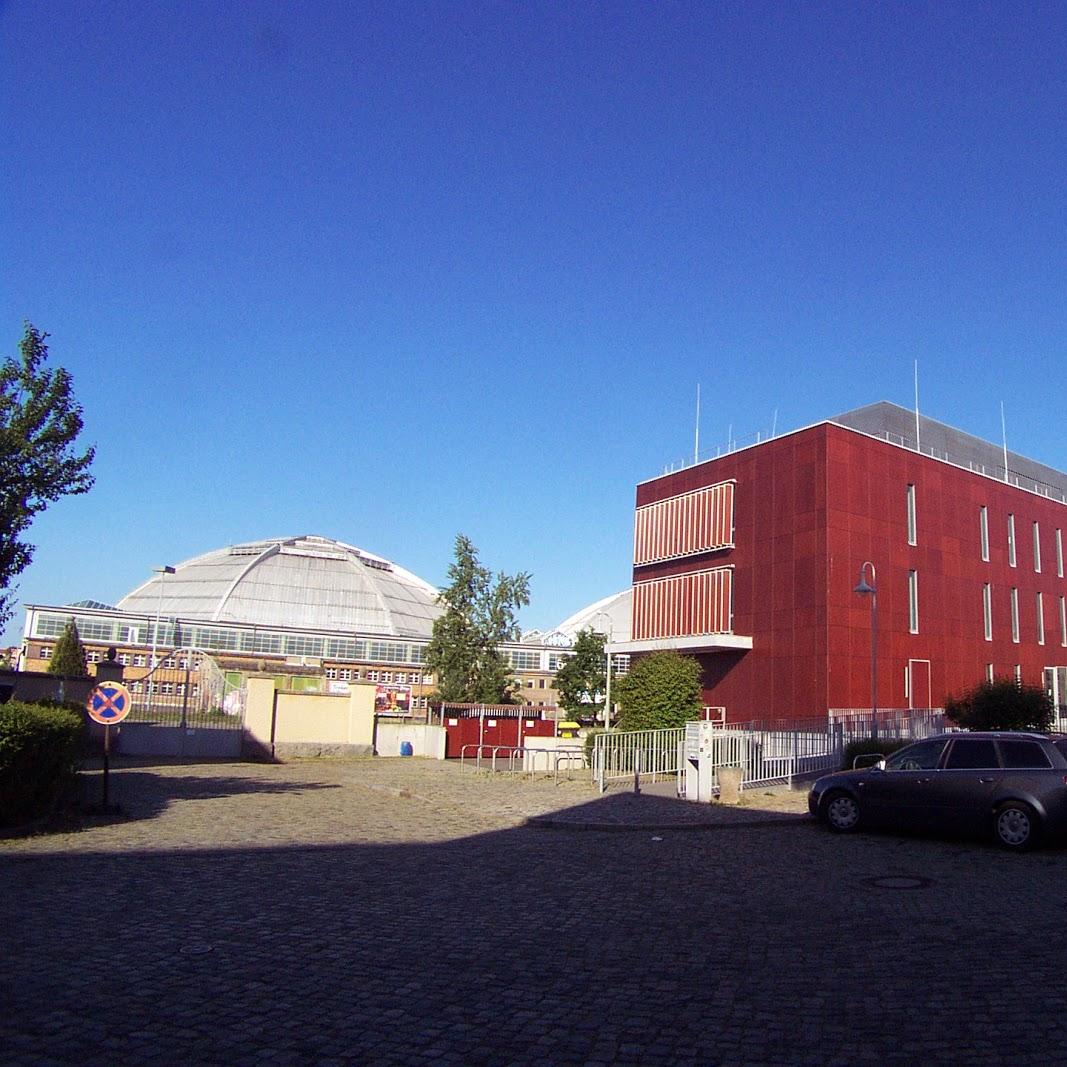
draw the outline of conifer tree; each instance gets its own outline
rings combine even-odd
[[[448,569],[449,585],[441,591],[437,601],[444,606],[444,613],[435,621],[431,638],[426,651],[426,665],[437,677],[437,700],[461,703],[512,703],[510,665],[499,648],[501,642],[518,639],[515,611],[529,603],[529,575],[521,572],[513,577],[500,573],[495,576],[479,562],[476,548],[467,537],[458,534],[455,544],[455,559]]]
[[[72,617],[68,621],[56,643],[48,667],[48,673],[55,675],[74,676],[83,676],[88,674],[85,650],[75,621]]]

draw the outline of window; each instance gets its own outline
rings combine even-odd
[[[917,572],[911,569],[908,576],[909,588],[909,629],[911,633],[919,633],[918,601],[918,589]]]
[[[337,679],[338,675],[338,671],[337,668],[329,667],[325,669],[325,677],[328,679]]]
[[[933,739],[910,745],[894,754],[886,761],[886,771],[925,770],[935,769],[938,765],[942,753],[946,744],[946,739]]]
[[[381,671],[380,678],[381,682],[386,683],[393,683],[393,673],[390,671]]]
[[[1015,520],[1013,514],[1008,514],[1008,562],[1011,567],[1015,567],[1017,563],[1015,533]]]
[[[142,654],[135,654],[133,661],[133,665],[138,667],[142,667],[146,666],[146,656]]]
[[[1063,556],[1062,535],[1061,529],[1056,529],[1055,534],[1056,555],[1057,567],[1057,577],[1064,578]]]
[[[1045,633],[1043,611],[1043,594],[1039,591],[1036,595],[1037,644],[1045,644]]]
[[[1067,598],[1060,596],[1059,601],[1060,634],[1061,638],[1061,646],[1067,647]]]
[[[1015,664],[1013,670],[1013,676],[1016,685],[1022,685],[1022,673],[1020,664]]]
[[[124,666],[128,666],[130,662],[130,658],[129,654],[125,653],[120,653],[117,658],[119,663]]]
[[[1024,740],[999,740],[998,743],[1005,768],[1047,768],[1051,766],[1051,761],[1038,743]]]
[[[1000,767],[993,739],[973,738],[957,739],[953,741],[946,764],[946,769],[995,768]]]
[[[1033,543],[1034,569],[1037,574],[1041,572],[1040,530],[1038,521],[1034,521],[1032,525],[1033,533]]]
[[[52,654],[52,649],[47,646],[40,646],[38,652],[38,657],[42,659],[50,659]]]
[[[906,499],[907,515],[907,536],[909,545],[917,545],[916,506],[915,485],[910,483],[907,487]]]
[[[86,653],[86,659],[87,663],[96,663],[100,661],[100,653],[96,651],[91,651]]]
[[[985,505],[980,508],[980,536],[981,558],[984,562],[989,562],[989,540],[988,517],[988,509]]]
[[[994,681],[994,667],[993,663],[987,663],[986,668],[986,680],[991,683]]]
[[[353,672],[351,668],[343,668],[339,670],[339,678],[342,680],[348,681],[352,680]],[[358,676],[358,672],[356,672],[357,678]]]
[[[984,628],[984,639],[988,641],[992,640],[991,594],[991,584],[985,583],[983,587],[983,606]]]
[[[1012,640],[1015,644],[1020,642],[1018,589],[1014,587],[1011,590],[1010,604],[1011,608],[1011,628]]]
[[[379,673],[377,670],[367,670],[367,678],[369,681],[378,682]]]

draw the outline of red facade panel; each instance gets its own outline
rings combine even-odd
[[[636,582],[633,593],[632,633],[635,641],[659,638],[730,633],[732,572],[730,568],[715,568],[699,572]]]
[[[733,544],[733,484],[728,482],[672,496],[638,508],[635,517],[634,564],[639,565],[721,549]]]

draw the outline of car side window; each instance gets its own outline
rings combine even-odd
[[[999,768],[999,763],[993,739],[973,738],[962,739],[958,738],[953,741],[946,765],[946,769],[976,769]]]
[[[926,770],[936,768],[946,743],[946,739],[933,739],[910,745],[894,754],[886,761],[886,771],[915,770]]]
[[[1037,742],[1013,739],[999,739],[998,741],[1004,766],[1008,768],[1048,768],[1052,765],[1047,754]]]

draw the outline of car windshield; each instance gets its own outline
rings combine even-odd
[[[948,739],[940,738],[927,740],[910,745],[894,754],[886,761],[885,770],[890,771],[924,770],[936,768]]]

